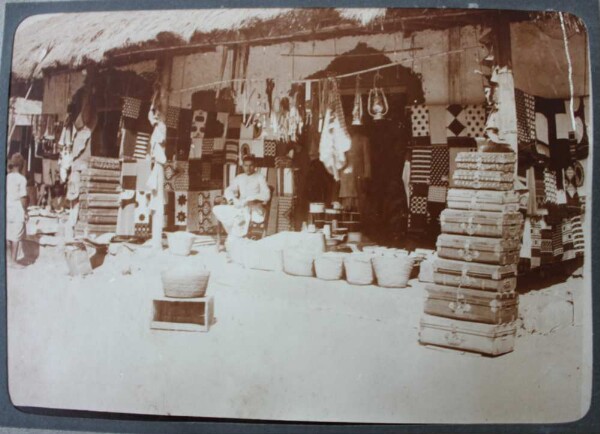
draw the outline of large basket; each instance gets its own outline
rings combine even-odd
[[[344,264],[346,279],[349,283],[356,285],[368,285],[373,283],[374,277],[372,262],[372,255],[362,253],[348,254],[344,259]]]
[[[340,280],[343,275],[343,264],[344,258],[347,254],[335,252],[329,252],[315,258],[315,270],[317,278],[324,280]]]
[[[301,276],[314,277],[314,253],[293,249],[285,249],[283,252],[283,264],[285,273],[297,276]]]
[[[378,285],[383,287],[402,288],[406,287],[410,278],[414,264],[414,258],[407,256],[385,255],[373,258],[373,266],[377,280]]]
[[[188,268],[175,267],[162,271],[161,276],[164,293],[166,297],[181,298],[193,298],[202,297],[205,295],[210,276],[210,272],[204,269]]]
[[[181,256],[187,256],[191,253],[191,249],[194,241],[194,235],[186,232],[175,232],[167,234],[168,244],[170,253]]]

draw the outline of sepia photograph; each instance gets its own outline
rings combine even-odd
[[[106,414],[303,422],[497,424],[574,422],[588,414],[592,396],[592,89],[588,30],[582,18],[562,11],[483,9],[474,4],[467,8],[247,8],[135,10],[33,14],[18,25],[12,50],[6,147],[5,207],[8,392],[13,406],[22,411],[79,411]]]

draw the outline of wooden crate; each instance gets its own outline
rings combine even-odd
[[[180,299],[163,297],[153,300],[153,308],[151,325],[151,329],[160,330],[201,332],[207,332],[214,321],[214,301],[212,297]]]

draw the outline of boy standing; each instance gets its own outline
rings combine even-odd
[[[17,153],[12,155],[8,165],[9,172],[7,176],[6,187],[6,237],[10,253],[9,257],[9,267],[14,268],[23,268],[23,266],[17,262],[17,258],[20,241],[23,239],[25,232],[25,223],[28,219],[27,212],[27,179],[21,174],[24,164],[24,160],[21,154]]]

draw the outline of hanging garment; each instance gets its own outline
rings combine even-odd
[[[324,124],[319,147],[319,154],[320,158],[328,172],[332,175],[337,182],[340,178],[339,173],[346,163],[346,157],[345,153],[351,149],[351,139],[347,130],[340,97],[335,82],[332,82],[333,86],[331,92],[331,102],[325,113]]]

